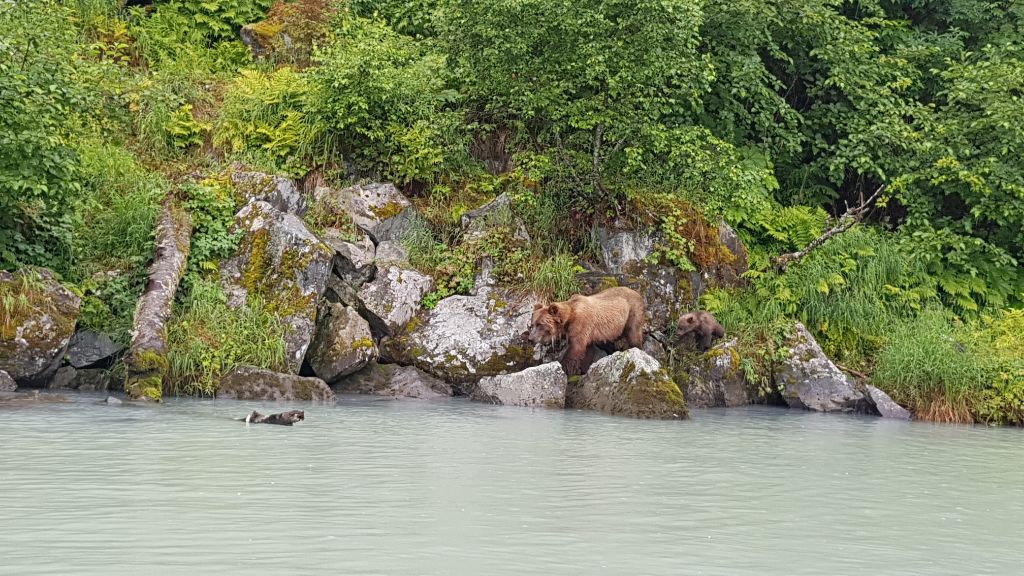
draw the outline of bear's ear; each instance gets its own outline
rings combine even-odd
[[[560,310],[557,304],[558,303],[554,303],[550,305],[549,304],[548,311],[550,314],[555,316],[559,316],[560,312]]]

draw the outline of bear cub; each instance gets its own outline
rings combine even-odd
[[[725,333],[723,327],[711,313],[703,311],[698,311],[685,314],[680,317],[677,326],[676,338],[680,339],[692,333],[695,344],[699,345],[701,350],[705,351],[711,348],[715,339],[722,338]]]
[[[644,299],[638,292],[626,287],[612,287],[592,296],[574,295],[567,301],[552,303],[548,305],[535,304],[529,337],[534,344],[553,343],[565,337],[568,341],[568,348],[562,360],[563,367],[568,376],[585,373],[589,367],[587,349],[593,344],[606,350],[620,338],[625,338],[629,347],[641,347],[643,342],[643,329],[645,309]]]

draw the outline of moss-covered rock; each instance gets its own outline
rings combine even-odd
[[[633,348],[610,355],[596,362],[582,378],[568,384],[565,407],[595,410],[610,414],[649,419],[682,419],[688,416],[687,405],[681,390],[656,360],[639,349]]]
[[[786,403],[791,407],[826,412],[857,412],[872,411],[863,393],[854,381],[837,367],[824,353],[814,338],[802,324],[797,322],[787,344],[788,350],[787,358],[776,367],[774,374],[774,380]]]
[[[472,296],[454,296],[441,300],[434,309],[422,313],[411,321],[402,333],[381,342],[382,355],[398,363],[415,366],[435,376],[454,384],[474,383],[482,377],[517,371],[545,362],[544,354],[537,350],[525,339],[524,334],[528,329],[535,300],[495,290],[487,290]]]
[[[13,378],[9,375],[6,371],[0,370],[0,393],[4,393],[13,392],[17,390],[17,385]]]
[[[751,398],[744,372],[740,363],[737,341],[733,339],[719,344],[697,357],[695,362],[687,369],[681,370],[676,379],[679,383],[689,406],[698,408],[717,407],[730,407],[750,404]]]
[[[369,322],[374,333],[378,338],[397,335],[415,315],[420,308],[423,297],[433,289],[433,281],[431,277],[411,269],[393,265],[389,265],[380,269],[373,281],[364,285],[358,292],[359,310]]]
[[[358,371],[377,358],[378,352],[368,324],[357,312],[354,308],[332,303],[326,303],[321,308],[314,337],[306,354],[306,361],[317,376],[332,385],[343,377]]]
[[[18,384],[28,386],[44,386],[57,370],[74,331],[80,311],[80,299],[61,285],[49,270],[42,269],[20,271],[15,273],[0,271],[0,370],[6,371]]]
[[[235,256],[222,264],[222,282],[230,306],[239,306],[247,302],[250,295],[260,296],[268,311],[277,315],[286,326],[286,365],[289,372],[297,374],[314,332],[318,302],[324,292],[335,253],[309,231],[301,220],[294,215],[281,212],[265,202],[256,201],[248,204],[236,215],[235,227],[243,233],[239,248]]]
[[[310,401],[333,402],[336,398],[334,393],[322,379],[278,373],[250,366],[239,366],[221,378],[216,391],[216,398],[265,401]]]
[[[240,37],[243,43],[249,47],[255,59],[272,57],[276,63],[288,63],[301,67],[309,63],[315,46],[326,38],[329,20],[336,11],[333,3],[329,0],[277,0],[271,7],[265,20],[248,24],[240,29]]]
[[[314,192],[315,199],[329,206],[343,210],[349,214],[356,225],[370,235],[376,244],[389,240],[401,240],[402,236],[412,225],[417,216],[415,209],[410,201],[391,183],[375,183],[354,186],[338,190],[322,186],[317,188]]]
[[[298,185],[291,178],[257,172],[235,171],[230,173],[230,178],[237,196],[245,202],[258,201],[265,201],[279,211],[301,217],[308,211],[307,202]]]

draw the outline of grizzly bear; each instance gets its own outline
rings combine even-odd
[[[722,326],[712,314],[704,311],[698,311],[685,314],[680,317],[677,326],[676,338],[680,339],[692,333],[695,344],[699,344],[700,348],[705,351],[711,347],[715,339],[723,337],[725,333]]]
[[[589,367],[587,349],[593,344],[606,350],[620,338],[624,337],[629,347],[642,347],[645,306],[643,296],[628,287],[612,287],[592,296],[574,295],[568,301],[552,303],[546,306],[538,303],[534,308],[529,339],[535,344],[555,342],[563,338],[568,339],[568,348],[562,361],[566,375],[584,374]]]

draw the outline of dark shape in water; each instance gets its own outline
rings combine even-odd
[[[243,419],[238,419],[249,423],[261,423],[283,425],[290,426],[297,422],[304,420],[304,411],[300,410],[291,410],[282,413],[267,415],[263,415],[255,411],[252,412]]]

